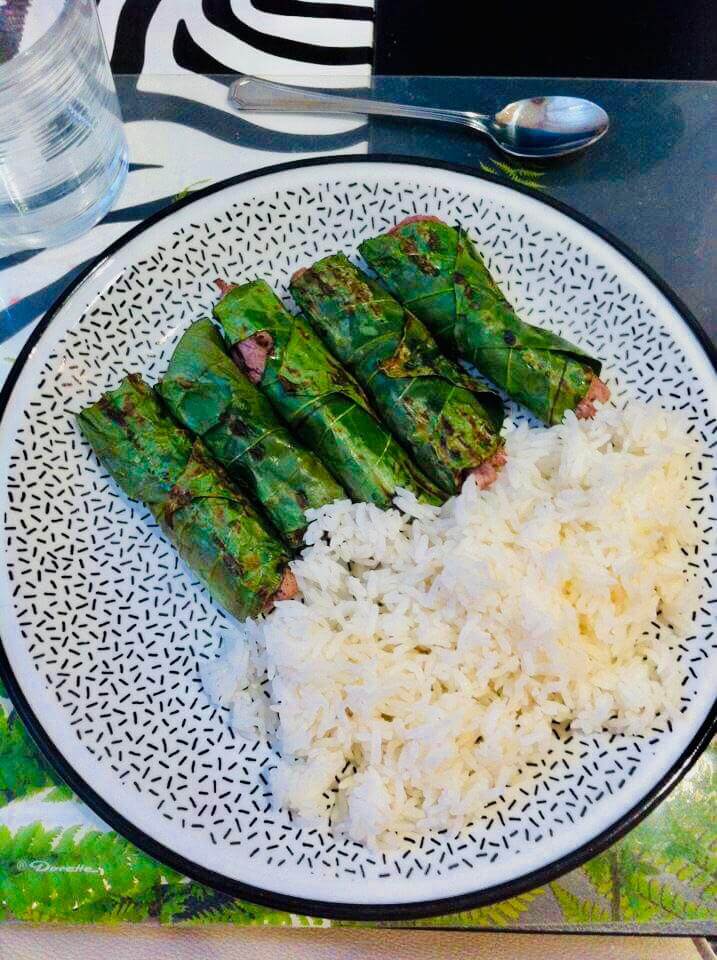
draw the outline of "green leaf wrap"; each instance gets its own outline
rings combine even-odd
[[[390,233],[364,242],[360,245],[361,254],[388,290],[425,323],[448,352],[469,362],[549,425],[561,422],[566,410],[575,409],[586,394],[594,375],[600,375],[601,363],[557,334],[522,321],[496,285],[479,254],[463,229],[427,219],[404,223]]]
[[[396,436],[410,448],[421,469],[448,494],[458,493],[468,470],[479,466],[501,448],[500,430],[503,422],[503,404],[495,394],[482,388],[443,355],[425,326],[374,281],[368,278],[341,253],[322,260],[294,278],[291,284],[292,295],[334,354],[349,367],[368,392],[377,410]]]
[[[347,495],[315,455],[293,440],[287,429],[278,419],[269,401],[246,377],[227,354],[220,334],[210,319],[201,319],[190,326],[180,340],[172,356],[166,375],[156,389],[175,418],[194,434],[201,437],[210,453],[234,477],[243,484],[254,499],[260,503],[286,542],[293,547],[300,546],[306,525],[305,512]]]
[[[152,389],[137,375],[130,375],[115,389],[77,415],[78,426],[96,454],[127,496],[142,501],[149,509],[186,564],[203,580],[214,599],[240,620],[261,613],[278,590],[289,557],[286,550],[220,468],[209,457],[201,441],[194,441],[166,414]]]
[[[257,280],[231,288],[217,304],[214,311],[231,348],[259,333],[268,333],[274,342],[258,386],[281,416],[357,501],[371,501],[381,507],[390,506],[397,487],[409,489],[426,501],[437,502],[437,493],[411,461],[408,455],[374,415],[363,392],[354,379],[331,354],[303,318],[292,316],[265,281]]]

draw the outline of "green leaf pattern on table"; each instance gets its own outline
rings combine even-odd
[[[539,899],[546,891],[542,888],[537,888],[523,894],[498,903],[457,914],[447,915],[415,921],[394,921],[375,924],[379,926],[403,927],[478,928],[496,928],[519,927],[521,917],[533,902]],[[363,924],[350,924],[358,927]]]
[[[506,179],[513,183],[538,190],[543,190],[547,187],[539,181],[545,174],[545,170],[518,165],[514,162],[509,160],[504,161],[496,159],[485,161],[480,161],[480,168],[483,172]]]
[[[717,823],[714,810],[715,791],[717,787],[717,751],[714,746],[702,758],[684,783],[649,817],[622,841],[587,863],[581,871],[590,883],[593,897],[582,901],[559,883],[552,884],[552,891],[560,905],[564,919],[571,923],[601,923],[603,919],[589,920],[591,900],[606,906],[608,920],[613,923],[633,923],[691,921],[714,921],[717,917]]]
[[[194,926],[209,924],[320,926],[329,923],[260,907],[213,891],[159,864],[114,832],[97,829],[98,823],[49,768],[13,711],[7,715],[0,708],[0,919],[75,922],[136,922],[153,919],[162,923]],[[717,919],[717,823],[713,812],[717,780],[717,750],[715,746],[702,757],[686,780],[654,813],[616,845],[558,881],[497,904],[459,914],[397,924],[403,926],[471,928],[572,927],[609,930],[623,924],[680,924],[681,929],[705,931]],[[79,823],[67,828],[67,817],[75,815]]]
[[[49,767],[35,746],[15,712],[7,715],[0,710],[0,802],[5,803],[26,796],[49,786],[54,786],[54,779]]]
[[[45,828],[41,823],[33,823],[13,833],[5,826],[0,827],[0,908],[3,916],[32,921],[60,920],[68,922],[90,922],[120,920],[135,921],[157,915],[162,885],[182,883],[182,878],[157,864],[116,834],[84,829],[79,826],[63,830]]]
[[[608,924],[610,920],[609,910],[598,900],[580,897],[574,894],[569,889],[556,882],[551,885],[551,889],[559,905],[563,917],[567,923],[578,925],[597,924]]]
[[[211,183],[211,179],[201,179],[196,181],[195,181],[181,189],[178,193],[174,195],[173,200],[176,202],[185,199],[190,193]]]
[[[210,889],[194,882],[189,882],[181,889],[173,892],[164,902],[160,916],[161,921],[188,926],[195,926],[210,923],[230,923],[279,926],[295,925],[297,920],[299,925],[308,925],[311,921],[307,918],[296,918],[287,913],[276,911],[234,898]]]
[[[43,796],[43,801],[52,803],[63,802],[72,799],[74,795],[71,789],[65,785],[59,785],[54,787]]]

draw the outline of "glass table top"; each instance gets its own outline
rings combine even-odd
[[[465,165],[569,204],[629,246],[673,288],[713,338],[717,338],[717,312],[714,174],[717,169],[717,83],[457,77],[374,77],[368,92],[363,81],[337,83],[349,94],[489,112],[522,97],[563,93],[594,99],[609,112],[612,127],[605,138],[584,154],[540,165],[501,156],[487,140],[459,127],[384,119],[237,115],[226,100],[231,77],[118,76],[117,84],[133,160],[126,186],[114,209],[89,234],[59,249],[0,255],[0,384],[36,322],[80,269],[131,226],[197,188],[243,172],[302,157],[351,153],[416,156]],[[714,817],[716,753],[706,752],[679,788],[645,822],[603,855],[545,888],[492,907],[429,923],[456,927],[659,932],[693,934],[717,931],[717,828]],[[60,876],[67,865],[52,838],[77,825],[102,829],[94,817],[54,779],[5,701],[0,720],[0,768],[17,772],[0,796],[0,853],[4,915],[21,919],[111,919],[119,906],[111,896],[90,901],[60,893],[53,904],[37,905],[42,877]],[[159,915],[166,922],[216,921],[290,923],[299,921],[214,894],[171,874],[113,834],[91,843],[68,835],[65,848],[81,869],[114,871],[119,889],[133,875],[142,876],[142,894],[128,920]],[[40,851],[31,859],[24,846]]]

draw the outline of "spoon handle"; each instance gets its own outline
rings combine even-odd
[[[418,119],[439,120],[463,124],[480,129],[482,120],[487,119],[481,115],[439,108],[417,106],[363,98],[348,97],[290,86],[245,75],[230,86],[229,98],[243,111],[303,113],[379,115]]]

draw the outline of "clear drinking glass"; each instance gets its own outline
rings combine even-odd
[[[61,244],[85,232],[107,212],[122,186],[127,173],[128,151],[114,84],[93,0],[6,0],[0,11],[0,248],[3,252]]]

